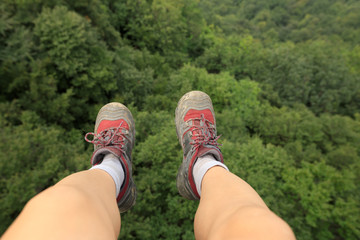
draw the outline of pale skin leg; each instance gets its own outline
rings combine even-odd
[[[240,178],[221,167],[215,166],[209,170],[205,175],[202,182],[201,195],[200,204],[196,213],[194,225],[195,231],[195,236],[197,240],[208,239],[212,240],[217,239],[272,239],[276,240],[289,239],[296,239],[290,227],[280,218],[270,211],[264,202],[252,187]]]
[[[120,231],[120,216],[115,199],[115,185],[111,177],[105,172],[101,170],[92,170],[72,174],[55,185],[36,196],[29,202],[19,216],[3,236],[1,240],[16,239],[116,239]],[[251,186],[233,174],[220,167],[213,167],[205,174],[202,184],[202,194],[199,207],[195,217],[195,235],[197,239],[278,239],[295,239],[290,227],[281,219],[271,212],[260,197]]]
[[[36,196],[29,201],[21,213],[1,238],[2,240],[21,239],[113,239],[117,239],[120,231],[120,216],[116,201],[115,193],[115,185],[110,175],[103,171],[95,169],[79,172],[66,177],[54,186],[49,188]]]

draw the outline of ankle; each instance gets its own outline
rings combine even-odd
[[[201,187],[203,179],[206,173],[211,169],[215,167],[219,167],[229,171],[225,164],[222,163],[216,160],[213,155],[209,154],[199,157],[194,165],[193,170],[193,174],[196,187],[198,193],[201,197]]]
[[[125,173],[123,167],[120,162],[119,159],[113,154],[109,153],[107,154],[106,154],[103,160],[100,164],[94,166],[89,169],[90,170],[98,169],[107,172],[112,178],[115,184],[116,192],[116,196],[118,196],[120,191],[120,189],[124,181],[125,177]]]

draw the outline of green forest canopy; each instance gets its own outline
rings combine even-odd
[[[136,124],[136,144],[133,155],[135,178],[138,190],[138,198],[136,206],[122,216],[121,239],[193,239],[193,220],[198,202],[184,200],[176,191],[175,176],[183,155],[175,134],[174,111],[178,100],[186,91],[199,90],[207,92],[213,99],[225,162],[230,170],[251,184],[273,211],[286,220],[293,229],[298,239],[360,239],[360,2],[355,0],[270,0],[82,0],[78,1],[58,0],[33,0],[15,1],[5,0],[0,3],[0,151],[0,235],[8,227],[31,197],[73,172],[89,168],[92,147],[83,140],[83,135],[92,130],[96,115],[101,106],[111,101],[122,102],[132,110]]]

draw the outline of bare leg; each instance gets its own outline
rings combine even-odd
[[[235,175],[227,171],[221,167],[217,166],[210,169],[205,175],[202,182],[200,203],[195,218],[195,233],[196,239],[274,239],[278,240],[285,239],[296,239],[289,226],[280,218],[270,211],[262,199],[250,185]]]
[[[65,178],[54,186],[47,189],[30,200],[18,217],[5,233],[2,240],[17,239],[117,239],[120,231],[120,211],[125,212],[135,204],[136,190],[132,175],[131,153],[135,139],[135,124],[130,111],[121,103],[112,102],[105,105],[100,109],[96,119],[94,133],[88,133],[84,136],[86,141],[94,144],[94,152],[91,158],[93,169],[76,173]],[[89,139],[90,135],[94,138]]]
[[[65,178],[54,186],[47,189],[30,200],[18,217],[5,233],[1,240],[16,239],[117,239],[120,231],[120,216],[116,201],[114,180],[105,172],[101,170],[89,170],[73,174]]]

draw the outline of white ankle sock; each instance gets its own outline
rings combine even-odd
[[[218,161],[217,162],[213,156],[214,155],[208,154],[204,156],[198,158],[193,168],[193,174],[196,187],[197,190],[200,196],[201,196],[201,184],[204,176],[207,171],[211,168],[215,166],[220,166],[224,168],[229,171],[227,167],[222,163]]]
[[[118,158],[114,155],[110,153],[106,155],[101,163],[90,168],[89,170],[98,169],[100,169],[108,173],[113,179],[115,184],[116,190],[116,198],[120,192],[120,188],[124,180],[125,176],[125,174],[122,166]]]

